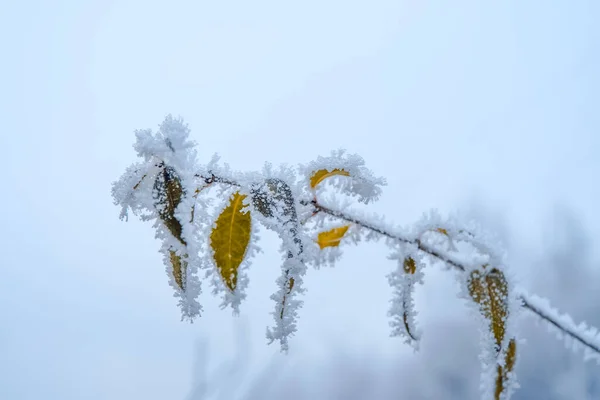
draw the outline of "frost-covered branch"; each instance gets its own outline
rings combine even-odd
[[[536,315],[547,323],[549,330],[555,332],[560,339],[564,339],[566,345],[576,351],[580,348],[583,348],[585,360],[589,360],[594,359],[600,365],[600,333],[597,328],[589,326],[584,322],[576,324],[568,314],[562,314],[555,308],[551,306],[548,300],[536,295],[532,295],[522,292],[520,295],[524,307]]]
[[[583,346],[586,360],[593,359],[600,363],[600,333],[597,328],[588,326],[584,321],[577,325],[569,315],[561,313],[550,305],[548,300],[535,295],[530,295],[520,290],[518,295],[523,307],[547,323],[558,336],[566,340],[570,339],[574,350]],[[359,225],[387,238],[410,244],[416,245],[419,250],[433,257],[462,272],[466,269],[460,262],[454,260],[417,240],[412,240],[398,233],[365,221],[360,218],[347,213],[335,210],[319,204],[316,200],[309,201],[317,212],[322,212],[351,223]]]
[[[216,156],[206,164],[198,163],[194,143],[189,140],[189,129],[182,120],[168,116],[155,133],[150,130],[137,131],[134,147],[142,160],[130,166],[111,189],[115,203],[121,207],[121,218],[126,219],[130,211],[144,220],[153,222],[168,277],[184,319],[192,320],[200,316],[202,309],[199,302],[202,276],[210,282],[213,294],[220,295],[222,308],[229,307],[238,315],[248,284],[248,272],[252,258],[259,252],[259,226],[274,231],[281,240],[281,273],[276,281],[277,289],[272,295],[274,326],[267,329],[267,339],[271,342],[278,341],[283,352],[288,349],[290,339],[296,332],[308,266],[334,265],[341,255],[341,244],[383,239],[391,250],[388,258],[394,261],[396,268],[387,278],[393,292],[389,311],[391,335],[402,337],[406,343],[418,349],[421,333],[416,322],[417,313],[413,297],[415,286],[424,283],[425,267],[438,263],[455,270],[462,297],[480,324],[483,371],[482,386],[484,399],[507,400],[517,386],[514,372],[517,359],[517,318],[523,308],[537,315],[576,348],[585,347],[585,357],[600,360],[600,336],[595,328],[575,324],[570,317],[560,314],[541,299],[518,290],[515,280],[506,265],[505,255],[499,243],[476,226],[453,218],[443,219],[435,213],[425,214],[422,220],[408,228],[394,226],[381,217],[356,214],[348,210],[353,201],[368,204],[379,199],[385,179],[373,175],[360,156],[339,150],[297,168],[283,167],[276,169],[267,163],[261,172],[233,172],[227,165],[221,166]],[[347,200],[345,204],[328,194],[331,189]]]

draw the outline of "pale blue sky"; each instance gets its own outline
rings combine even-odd
[[[197,338],[209,340],[213,367],[232,355],[237,322],[206,293],[204,317],[192,325],[181,323],[150,226],[137,221],[121,222],[110,196],[110,185],[134,159],[133,129],[157,127],[167,113],[183,116],[189,124],[203,160],[217,152],[236,169],[259,169],[264,161],[300,163],[339,147],[361,154],[376,174],[385,176],[389,183],[380,202],[371,207],[399,223],[410,223],[432,207],[444,213],[471,207],[504,236],[525,288],[533,288],[546,267],[539,264],[554,242],[552,217],[559,203],[587,230],[589,265],[597,265],[599,237],[600,105],[600,2],[498,1],[263,1],[24,1],[0,4],[0,115],[4,125],[0,140],[7,168],[0,203],[2,225],[0,270],[0,399],[183,399],[192,386],[192,368]],[[380,244],[351,249],[335,270],[309,271],[305,304],[289,356],[284,361],[314,369],[330,358],[332,341],[337,341],[336,355],[368,354],[374,360],[418,360],[399,340],[389,339],[386,312],[390,293],[384,275],[393,268]],[[270,321],[271,301],[279,260],[275,236],[264,233],[264,253],[253,264],[249,294],[242,313],[256,365],[264,365],[277,348],[265,345],[264,328]],[[447,326],[464,311],[455,296],[452,276],[434,272],[417,298],[424,327]],[[421,365],[424,375],[435,366],[435,332],[424,343]],[[552,297],[563,297],[551,280],[537,288]],[[311,385],[325,385],[317,375]]]

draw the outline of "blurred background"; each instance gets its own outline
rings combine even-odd
[[[425,334],[418,354],[390,335],[386,313],[391,292],[385,277],[394,267],[383,244],[372,243],[344,248],[345,256],[334,269],[309,270],[298,330],[287,356],[265,340],[280,263],[277,238],[269,232],[261,232],[263,253],[253,261],[247,300],[238,319],[219,309],[206,284],[202,300],[204,315],[193,324],[182,323],[149,223],[119,221],[109,187],[135,158],[132,146],[134,129],[156,128],[168,112],[187,120],[205,163],[215,151],[236,170],[259,170],[265,161],[296,165],[340,147],[361,154],[370,168],[389,182],[380,201],[367,207],[400,224],[411,224],[432,207],[444,215],[459,210],[500,236],[523,289],[546,297],[576,320],[600,326],[600,217],[598,213],[600,158],[600,77],[600,3],[593,1],[548,2],[406,1],[231,1],[26,0],[0,4],[0,111],[5,172],[0,197],[0,399],[281,399],[479,399],[479,334],[459,299],[453,274],[429,267],[424,286],[417,289],[418,321]],[[517,370],[521,387],[514,399],[596,399],[600,397],[600,367],[571,352],[531,318],[522,323],[523,346]]]

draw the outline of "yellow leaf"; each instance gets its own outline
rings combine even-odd
[[[210,236],[211,242],[211,246],[214,252],[214,260],[220,275],[226,285],[231,291],[235,291],[237,284],[238,269],[243,260],[250,241],[251,225],[251,217],[249,211],[241,211],[244,208],[243,201],[246,196],[236,192],[233,196],[229,204],[221,213],[216,221],[216,226],[212,231]]]
[[[343,169],[337,169],[337,168],[330,171],[326,169],[322,169],[317,171],[313,173],[310,179],[310,184],[312,189],[313,189],[326,178],[330,177],[335,175],[350,176],[349,172]]]
[[[508,374],[513,370],[516,360],[516,343],[515,339],[511,339],[508,346],[505,356],[505,362],[504,367],[497,365],[497,372],[495,392],[495,399],[499,400],[501,395],[505,388],[505,384],[508,379]]]
[[[442,228],[437,228],[437,231],[440,233],[445,234],[443,235],[448,236],[448,233],[446,229]]]
[[[411,257],[408,257],[404,259],[403,267],[404,265],[404,270],[406,273],[415,274],[416,270],[416,264],[415,260]]]
[[[508,315],[508,303],[507,305],[508,289],[507,282],[503,273],[494,267],[490,272],[484,275],[478,270],[473,271],[470,275],[468,284],[469,292],[474,301],[479,305],[481,313],[489,320],[489,327],[494,337],[496,346],[496,351],[500,352],[506,329],[505,322]],[[505,383],[508,379],[508,375],[512,370],[514,366],[516,358],[516,343],[514,338],[512,338],[505,352],[505,367],[497,366],[497,373],[495,389],[495,399],[499,400],[501,395],[505,389]],[[487,265],[482,266],[485,269]]]
[[[481,313],[490,321],[490,327],[496,342],[497,348],[499,349],[504,338],[505,330],[505,322],[508,312],[507,300],[508,292],[507,282],[502,272],[494,268],[484,276],[480,271],[476,270],[472,272],[469,280],[469,291],[474,301],[479,304]]]
[[[173,275],[176,282],[179,287],[184,290],[183,280],[184,270],[186,265],[185,261],[182,263],[181,257],[177,255],[174,251],[170,251],[170,257],[171,263],[173,267]],[[183,263],[183,268],[181,267]]]
[[[326,247],[335,247],[339,245],[342,238],[344,236],[350,225],[346,225],[341,227],[335,228],[329,231],[319,233],[317,242],[322,250]]]

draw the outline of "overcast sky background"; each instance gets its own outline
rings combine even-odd
[[[5,170],[0,200],[0,271],[0,399],[182,399],[201,392],[203,368],[208,370],[208,388],[255,387],[242,398],[338,398],[477,399],[479,379],[477,332],[468,320],[450,274],[429,269],[424,289],[417,292],[418,319],[425,332],[421,353],[416,355],[399,340],[390,338],[386,314],[391,294],[385,276],[393,267],[382,243],[350,248],[335,270],[308,271],[306,300],[289,355],[284,357],[264,340],[280,259],[274,234],[262,233],[264,253],[254,260],[248,297],[240,318],[233,318],[205,291],[203,317],[192,325],[181,322],[150,225],[134,220],[121,222],[110,195],[110,185],[133,160],[133,129],[156,128],[168,112],[184,117],[205,161],[216,151],[235,169],[257,170],[266,162],[294,164],[309,161],[340,146],[361,154],[375,173],[389,180],[381,200],[369,207],[398,223],[409,224],[432,207],[444,214],[460,209],[470,213],[502,237],[524,288],[549,297],[572,316],[600,325],[600,217],[597,206],[600,199],[600,111],[600,4],[596,1],[328,1],[129,1],[24,1],[0,4],[0,110]],[[529,342],[519,366],[521,390],[515,398],[590,399],[600,396],[600,367],[571,354],[545,330],[526,321],[523,333]],[[237,354],[236,368],[227,372],[217,369]]]

